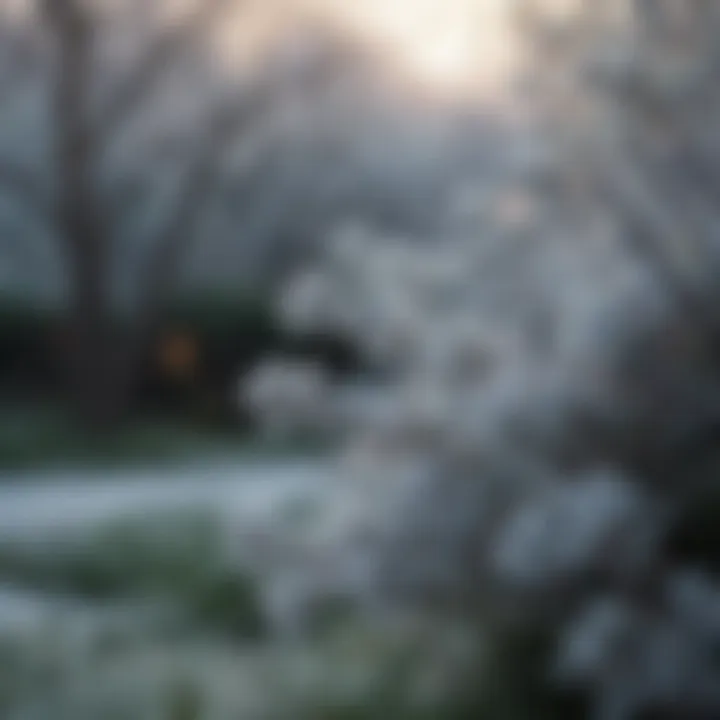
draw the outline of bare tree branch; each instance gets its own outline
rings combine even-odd
[[[272,110],[278,97],[285,97],[290,90],[304,87],[324,66],[322,62],[298,63],[281,57],[276,64],[271,65],[253,85],[216,109],[209,118],[204,140],[194,162],[187,171],[183,185],[167,218],[167,224],[156,236],[153,253],[146,265],[140,306],[147,314],[148,325],[153,325],[165,299],[176,279],[189,247],[194,240],[207,207],[215,195],[222,172],[221,163],[222,156],[237,138],[245,136],[254,128],[262,124]]]
[[[102,253],[101,221],[97,202],[95,149],[89,129],[88,113],[88,92],[92,61],[93,19],[81,0],[44,0],[44,18],[53,32],[58,51],[52,89],[53,145],[57,188],[58,229],[61,241],[65,243],[75,264],[83,264]],[[93,275],[101,274],[99,265],[93,271]]]
[[[205,141],[196,159],[187,172],[183,186],[177,196],[165,227],[158,235],[153,254],[148,263],[145,286],[146,300],[141,307],[154,308],[161,301],[175,279],[186,252],[195,237],[205,211],[216,190],[221,173],[221,157],[234,140],[264,115],[271,95],[261,88],[259,97],[241,97],[234,103],[220,109],[210,121]]]
[[[132,113],[160,79],[168,67],[178,60],[190,47],[195,36],[207,29],[231,0],[201,0],[190,17],[173,29],[165,31],[162,35],[151,42],[145,55],[137,64],[131,74],[127,77],[110,93],[110,97],[105,105],[100,111],[94,125],[94,133],[98,135],[111,136],[117,129]]]
[[[131,395],[136,377],[135,370],[152,338],[161,317],[165,302],[171,292],[192,242],[196,239],[203,216],[216,192],[222,174],[221,157],[233,140],[262,118],[269,107],[273,95],[262,85],[257,88],[259,96],[248,97],[244,94],[233,103],[219,108],[210,120],[204,142],[195,160],[187,170],[182,188],[177,195],[164,227],[156,236],[150,258],[146,261],[140,286],[137,310],[141,315],[135,318],[134,332],[124,347],[124,353],[116,355],[117,369],[115,374],[118,391],[122,396]]]
[[[217,12],[232,0],[200,0],[188,21],[155,41],[134,72],[115,91],[98,116],[92,117],[89,103],[94,70],[94,54],[97,25],[90,6],[83,0],[43,0],[43,18],[57,51],[52,78],[52,133],[57,209],[54,227],[67,255],[72,295],[71,318],[73,333],[69,361],[71,386],[82,417],[91,429],[114,421],[132,395],[139,365],[161,319],[164,303],[176,282],[189,247],[198,234],[202,218],[215,195],[222,172],[222,157],[235,138],[262,119],[280,90],[286,90],[287,66],[283,63],[280,89],[274,71],[260,79],[249,91],[240,92],[210,115],[198,149],[197,156],[189,162],[164,223],[150,235],[150,251],[139,267],[138,302],[121,344],[115,334],[112,287],[112,213],[107,213],[100,184],[101,155],[106,141],[148,95],[167,67],[193,48],[195,36],[217,17]],[[128,186],[114,184],[119,208],[132,197],[132,177]]]
[[[107,217],[107,226],[116,238],[121,238],[124,223],[136,213],[143,202],[154,198],[153,189],[157,190],[158,182],[169,175],[176,176],[179,168],[188,155],[188,142],[186,137],[179,137],[153,143],[151,147],[142,148],[142,161],[139,166],[130,168],[124,172],[116,174],[107,188],[104,210]]]

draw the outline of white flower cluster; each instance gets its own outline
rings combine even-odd
[[[534,616],[560,630],[559,678],[583,683],[591,693],[598,719],[624,720],[643,710],[664,710],[671,717],[720,716],[720,588],[710,575],[698,574],[667,553],[667,538],[697,484],[690,468],[684,476],[680,444],[699,431],[717,399],[716,368],[709,364],[699,318],[678,315],[675,288],[657,267],[632,251],[622,209],[595,202],[572,187],[583,172],[569,172],[569,185],[554,177],[547,192],[516,177],[477,199],[476,233],[444,239],[431,247],[353,227],[332,244],[324,265],[295,283],[282,303],[289,322],[299,328],[333,328],[351,334],[365,350],[380,379],[369,401],[345,403],[346,422],[358,411],[356,431],[347,459],[348,476],[357,487],[355,535],[374,562],[373,589],[408,602],[493,607]],[[661,214],[648,204],[639,209],[642,231],[666,243]],[[643,20],[672,11],[673,3],[637,3]],[[710,3],[690,2],[709,11]]]
[[[259,366],[246,377],[241,378],[239,403],[256,417],[263,432],[272,439],[288,440],[300,436],[322,436],[329,432],[331,424],[326,411],[328,388],[326,378],[320,365],[306,361],[284,359],[265,363]]]
[[[351,534],[365,563],[364,589],[401,601],[473,604],[492,595],[513,600],[501,605],[539,614],[543,622],[572,622],[561,660],[565,679],[581,676],[597,694],[601,718],[626,718],[640,707],[697,697],[717,708],[712,686],[720,677],[684,670],[681,663],[706,658],[708,638],[686,629],[687,616],[677,608],[677,568],[662,568],[662,541],[672,500],[629,471],[615,438],[654,426],[658,396],[670,403],[664,410],[671,416],[686,388],[681,381],[676,394],[659,394],[669,380],[693,375],[692,359],[680,352],[664,354],[649,342],[637,370],[630,360],[642,338],[667,337],[674,319],[662,289],[605,226],[570,241],[539,223],[531,235],[505,226],[490,210],[482,222],[487,234],[428,247],[355,229],[332,248],[325,266],[297,282],[284,300],[288,320],[297,327],[331,328],[353,333],[377,370],[378,385],[334,394],[334,418],[341,406],[344,423],[355,428],[344,467],[353,490]],[[633,655],[627,674],[612,659],[619,643],[631,643]],[[644,584],[651,584],[658,606],[650,611],[638,597]],[[709,587],[703,601],[710,616],[717,597]],[[661,648],[666,665],[655,668]]]

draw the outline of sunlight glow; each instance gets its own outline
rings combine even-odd
[[[329,15],[346,30],[371,43],[401,70],[417,81],[437,90],[456,92],[480,89],[505,78],[512,67],[514,48],[509,20],[512,0],[367,0],[362,3],[343,3],[336,0],[313,0],[324,5]]]
[[[511,29],[510,16],[514,0],[364,0],[358,3],[339,0],[263,0],[257,4],[243,3],[234,21],[225,23],[216,44],[226,61],[244,62],[273,39],[313,21],[365,47],[367,51],[419,88],[429,91],[459,95],[497,90],[515,67],[517,45]]]

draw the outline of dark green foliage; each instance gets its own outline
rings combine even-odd
[[[410,706],[406,701],[408,676],[402,671],[412,671],[412,657],[398,667],[398,671],[387,674],[380,686],[360,702],[329,705],[313,709],[307,720],[404,720],[585,720],[589,715],[589,706],[585,698],[557,691],[547,676],[554,647],[553,636],[549,631],[529,626],[520,628],[497,630],[491,638],[478,639],[478,647],[486,648],[484,655],[488,661],[478,658],[476,664],[469,663],[464,676],[455,678],[456,691],[437,705],[425,706]]]
[[[244,296],[215,293],[196,293],[176,298],[167,311],[160,332],[179,332],[191,338],[198,348],[198,367],[193,376],[180,382],[165,376],[155,362],[154,348],[150,348],[141,384],[139,401],[140,409],[153,412],[181,414],[212,425],[248,425],[249,419],[241,416],[238,412],[234,390],[240,374],[251,367],[280,343],[281,331],[268,302]]]
[[[498,631],[490,641],[489,663],[478,660],[475,670],[470,666],[465,677],[456,678],[457,691],[438,705],[426,707],[411,707],[404,701],[407,678],[391,673],[381,687],[360,703],[328,706],[313,712],[312,720],[423,720],[585,720],[588,716],[588,706],[584,699],[559,692],[553,687],[547,676],[553,645],[551,633],[528,627],[520,629]]]
[[[489,639],[484,633],[478,637],[475,662],[469,662],[460,676],[454,678],[454,691],[435,704],[408,703],[410,685],[420,656],[412,651],[401,655],[382,672],[376,685],[361,699],[314,704],[301,718],[309,720],[456,720],[585,720],[588,716],[588,707],[584,700],[555,691],[546,675],[554,645],[551,633],[535,628],[497,630]]]
[[[289,333],[284,329],[268,301],[239,294],[199,293],[178,298],[167,313],[167,327],[175,328],[190,335],[196,339],[200,348],[201,360],[194,397],[195,401],[205,399],[205,409],[219,419],[237,415],[233,390],[240,376],[268,356],[285,355],[318,359],[333,372],[342,374],[351,372],[359,366],[359,360],[353,347],[341,338],[326,335],[298,336]],[[155,390],[162,392],[162,379],[154,376]],[[164,390],[172,395],[173,387],[165,384]]]
[[[169,304],[159,329],[159,338],[166,332],[181,332],[194,339],[199,350],[198,372],[187,382],[179,382],[164,376],[156,362],[156,346],[149,347],[143,364],[134,407],[135,413],[181,416],[213,426],[237,427],[238,423],[248,425],[250,421],[238,412],[234,390],[240,376],[267,356],[286,354],[321,359],[332,371],[347,373],[359,366],[355,350],[344,339],[322,335],[298,337],[288,333],[275,315],[270,299],[251,296],[241,292],[227,293],[205,291],[178,296]],[[0,399],[20,401],[65,397],[64,359],[71,337],[67,320],[60,309],[51,309],[19,299],[0,296]],[[112,334],[120,345],[124,344],[128,327],[119,317]]]
[[[667,545],[668,555],[672,560],[695,567],[700,567],[716,575],[720,574],[720,489],[712,486],[690,498],[683,508],[679,508],[679,518],[668,538]]]
[[[50,390],[57,382],[57,369],[54,363],[60,326],[60,317],[58,313],[42,305],[20,300],[16,298],[0,295],[0,398],[24,396],[35,397]]]
[[[105,469],[118,466],[126,468],[138,465],[145,467],[168,462],[175,464],[189,457],[272,455],[291,449],[265,447],[231,428],[216,428],[198,420],[157,417],[136,420],[118,429],[112,434],[90,437],[79,427],[73,423],[61,406],[6,403],[0,407],[0,470],[16,470],[28,468],[80,467]]]
[[[553,633],[542,627],[519,627],[498,630],[490,642],[492,662],[486,664],[482,672],[482,683],[468,688],[468,692],[460,693],[449,716],[457,720],[474,720],[481,717],[490,720],[583,720],[588,717],[588,706],[585,698],[559,691],[553,684],[548,674],[551,667],[555,648],[555,639]]]
[[[236,639],[249,640],[262,640],[266,635],[268,630],[266,620],[261,608],[261,599],[258,595],[256,584],[248,577],[236,571],[226,571],[212,574],[197,586],[191,594],[190,604],[194,618],[204,626]]]
[[[252,368],[265,357],[285,353],[320,359],[336,372],[348,372],[357,364],[352,349],[340,339],[321,336],[299,338],[287,334],[281,328],[268,301],[239,294],[199,293],[178,298],[169,308],[159,333],[179,331],[192,337],[198,346],[199,362],[196,374],[179,381],[162,375],[157,364],[156,348],[149,347],[128,421],[112,433],[91,437],[71,421],[65,383],[64,360],[70,337],[66,320],[59,312],[0,295],[0,469],[8,469],[61,464],[101,466],[163,460],[198,454],[225,454],[246,451],[254,428],[253,420],[238,404],[237,389],[242,373]],[[123,329],[119,323],[116,335],[120,339]]]

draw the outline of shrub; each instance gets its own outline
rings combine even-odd
[[[718,316],[717,191],[720,165],[715,76],[720,7],[707,1],[528,2],[521,3],[538,52],[531,55],[538,122],[512,147],[505,171],[479,200],[477,235],[448,238],[429,248],[369,231],[340,239],[306,284],[293,287],[286,307],[294,324],[350,332],[373,363],[384,370],[383,402],[362,417],[352,444],[371,459],[351,477],[358,482],[358,528],[374,592],[391,601],[446,613],[475,612],[490,626],[532,621],[552,638],[557,653],[520,652],[535,668],[531,674],[509,671],[511,717],[536,717],[553,686],[579,689],[589,697],[589,715],[609,720],[624,720],[662,708],[664,718],[717,717],[720,713],[720,674],[716,651],[720,635],[720,588],[716,576],[714,512],[702,495],[716,485],[720,323]],[[563,709],[550,703],[550,716],[562,717]]]
[[[44,306],[33,302],[0,295],[0,394],[7,396],[29,396],[34,398],[56,388],[57,384],[57,368],[53,366],[52,360],[59,329],[59,314]]]
[[[189,338],[196,344],[199,354],[198,372],[180,383],[164,375],[156,364],[151,365],[145,385],[145,401],[153,399],[163,408],[185,410],[206,421],[230,421],[253,422],[251,417],[238,411],[235,390],[238,380],[264,357],[277,353],[319,361],[336,373],[346,374],[357,366],[352,347],[338,336],[322,334],[296,335],[287,331],[280,321],[271,302],[265,299],[238,294],[202,292],[178,297],[168,310],[164,326],[167,333],[178,333]]]
[[[179,609],[193,624],[235,639],[259,639],[265,634],[266,623],[256,582],[242,569],[231,564],[224,555],[217,526],[211,517],[172,517],[120,522],[90,537],[47,545],[41,542],[39,546],[7,542],[0,547],[0,578],[22,587],[54,593],[61,593],[92,600],[133,599],[157,599]]]

